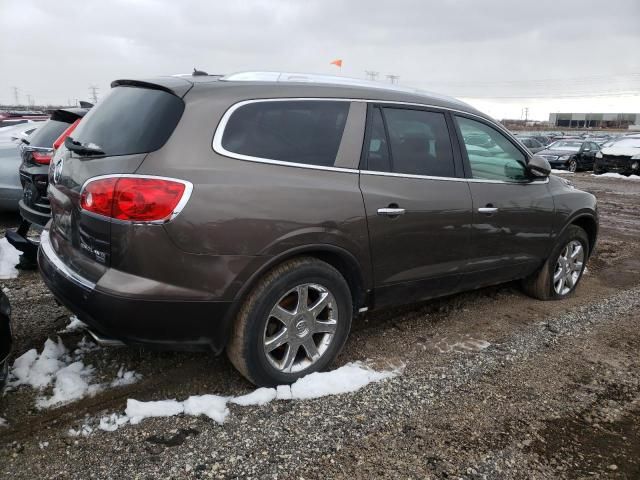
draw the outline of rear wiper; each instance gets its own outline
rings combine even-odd
[[[87,156],[92,155],[103,155],[106,153],[97,146],[91,145],[92,144],[86,145],[81,143],[75,140],[70,136],[65,139],[65,147],[72,151],[81,155]]]

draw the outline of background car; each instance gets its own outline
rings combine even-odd
[[[620,137],[605,144],[601,150],[596,155],[593,169],[595,174],[600,174],[608,172],[617,172],[626,175],[640,175],[640,135],[629,135],[624,137]]]
[[[22,198],[22,185],[20,181],[19,170],[21,162],[21,158],[19,150],[19,145],[22,140],[28,140],[29,136],[44,122],[28,122],[0,129],[0,210],[7,211],[18,211],[18,201]]]
[[[518,136],[517,138],[534,154],[544,149],[545,147],[541,142],[536,139],[532,137],[524,137]]]
[[[7,240],[18,250],[22,252],[20,267],[24,269],[35,268],[35,261],[37,253],[37,243],[27,237],[28,232],[32,225],[41,230],[50,219],[51,211],[47,194],[49,165],[54,151],[53,143],[66,131],[88,112],[89,108],[68,108],[54,111],[49,120],[42,125],[29,139],[23,140],[20,146],[21,162],[19,169],[19,175],[22,188],[22,197],[17,204],[23,220],[17,230],[7,230],[6,235]]]
[[[554,169],[565,169],[574,172],[581,170],[589,170],[593,168],[596,153],[600,152],[600,146],[594,142],[577,139],[567,139],[557,140],[540,151],[537,154],[545,158]]]

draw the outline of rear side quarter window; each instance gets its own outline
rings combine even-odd
[[[221,124],[222,132],[217,132],[214,141],[214,148],[221,153],[229,156],[252,160],[267,160],[328,167],[334,166],[350,107],[350,103],[346,101],[293,100],[289,101],[269,100],[265,101],[252,101],[238,106],[226,114],[226,123]]]

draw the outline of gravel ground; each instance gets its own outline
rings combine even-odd
[[[404,363],[404,374],[353,393],[307,401],[279,401],[252,407],[230,406],[231,414],[222,426],[204,417],[178,417],[151,419],[110,432],[96,430],[88,436],[70,437],[67,430],[96,425],[102,414],[123,413],[127,399],[156,400],[208,393],[231,395],[247,393],[253,388],[234,372],[227,360],[205,354],[157,352],[134,349],[102,349],[89,353],[84,361],[95,366],[98,379],[113,378],[120,365],[144,375],[138,383],[105,392],[56,409],[36,410],[33,389],[23,387],[5,393],[0,402],[0,414],[9,424],[0,428],[0,478],[346,478],[640,478],[640,252],[640,182],[592,177],[588,174],[571,175],[577,186],[598,195],[601,217],[601,233],[598,249],[575,296],[562,302],[538,302],[523,295],[513,283],[403,308],[378,312],[359,319],[337,364],[368,359],[379,368]],[[41,345],[68,322],[68,313],[54,302],[35,273],[23,273],[16,279],[2,282],[14,309],[16,355]],[[69,348],[82,339],[80,332],[59,334]],[[0,219],[6,227],[16,221],[13,216]]]

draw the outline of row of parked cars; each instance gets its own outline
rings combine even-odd
[[[590,170],[597,174],[605,173],[610,171],[627,175],[640,174],[640,134],[631,134],[613,137],[605,136],[572,136],[550,137],[541,135],[537,136],[518,136],[519,140],[533,153],[545,157],[554,169],[565,169],[572,172]]]

